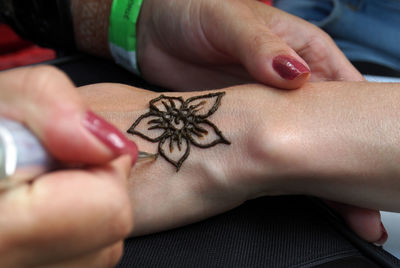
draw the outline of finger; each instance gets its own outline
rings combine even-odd
[[[24,122],[40,139],[53,156],[60,160],[68,162],[94,164],[104,163],[122,154],[130,154],[134,161],[137,156],[137,147],[114,127],[88,110],[75,89],[72,83],[65,74],[52,67],[40,67],[26,68],[0,73],[0,83],[2,87],[0,94],[0,115]]]
[[[350,205],[330,201],[326,201],[327,204],[341,215],[347,224],[349,228],[353,230],[356,234],[365,240],[379,245],[383,245],[386,241],[388,237],[388,235],[381,221],[380,211],[370,209],[362,208]]]
[[[235,5],[230,2],[222,1],[218,1],[208,12],[210,18],[203,25],[204,31],[210,41],[218,50],[227,52],[230,56],[239,60],[253,77],[260,82],[281,88],[292,89],[297,88],[304,84],[308,79],[310,75],[310,71],[305,61],[291,48],[282,40],[276,35],[270,31],[263,20],[257,16],[249,6],[243,2],[235,1]]]
[[[247,75],[247,71],[243,69],[238,70],[233,68],[238,68],[236,64],[228,67],[230,70],[227,72],[227,65],[223,65],[223,67],[205,66],[181,60],[175,56],[169,55],[158,49],[152,49],[152,44],[145,48],[151,50],[150,54],[155,58],[159,59],[164,58],[164,60],[156,63],[151,61],[145,61],[141,67],[144,78],[150,80],[155,84],[162,85],[166,88],[181,91],[209,90],[211,89],[222,88],[247,83],[254,83],[254,79]],[[178,72],[167,73],[160,70],[169,70],[182,70],[182,72],[176,71]],[[154,72],[158,73],[158,76],[153,76]],[[186,75],[181,75],[183,71]]]
[[[317,27],[306,21],[297,17],[272,7],[269,7],[257,1],[250,1],[249,4],[252,8],[264,21],[270,30],[277,35],[292,48],[297,52],[300,57],[306,61],[311,70],[312,74],[310,79],[311,81],[334,80],[359,81],[364,81],[363,77],[349,61],[340,49],[336,45],[330,36]]]
[[[50,173],[36,180],[30,185],[23,185],[6,192],[0,196],[0,214],[9,216],[3,218],[0,222],[0,248],[8,248],[12,253],[0,258],[7,257],[11,262],[23,259],[31,263],[45,263],[49,261],[54,262],[75,257],[101,249],[123,239],[130,234],[133,224],[132,209],[126,186],[128,174],[130,169],[130,157],[124,156],[105,166],[86,170],[74,170]]]
[[[110,267],[115,267],[118,263],[122,256],[123,252],[123,242],[121,241],[109,247],[94,253],[88,254],[87,255],[70,260],[64,261],[60,263],[54,263],[49,265],[41,266],[43,268],[72,268],[93,267],[100,268],[105,267],[103,268]]]

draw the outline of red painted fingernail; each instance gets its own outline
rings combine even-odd
[[[272,1],[270,0],[259,0],[259,1],[269,5],[272,5]]]
[[[309,74],[310,72],[309,68],[308,68],[300,62],[292,57],[290,56],[284,56],[280,55],[282,56],[278,56],[273,59],[273,67],[274,69],[283,79],[292,80],[303,74]]]
[[[126,138],[117,128],[106,121],[102,118],[90,111],[87,111],[83,123],[83,125],[116,155],[122,155],[126,154],[130,155],[132,159],[132,163],[135,163],[137,159],[138,153],[137,145],[133,142]]]
[[[382,223],[381,221],[380,227],[381,225],[381,231],[382,233],[381,237],[377,240],[379,241],[374,242],[375,245],[380,246],[381,246],[386,242],[388,238],[388,234],[386,230],[386,229]]]

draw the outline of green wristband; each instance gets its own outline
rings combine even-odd
[[[139,15],[143,0],[114,0],[112,4],[110,17],[109,30],[109,45],[111,53],[116,63],[137,74],[140,74],[136,56],[136,47],[137,43],[136,28]]]

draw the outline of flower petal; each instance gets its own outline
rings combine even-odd
[[[201,148],[207,148],[215,145],[219,143],[230,144],[230,142],[224,137],[222,133],[214,124],[207,120],[204,120],[200,123],[192,125],[187,131],[191,133],[189,137],[190,142],[194,145]]]
[[[168,136],[170,137],[164,137],[159,144],[159,154],[169,162],[175,166],[177,170],[175,171],[179,171],[180,168],[183,163],[187,158],[189,156],[190,150],[190,145],[189,141],[185,139],[181,139],[179,142],[177,138],[173,136]]]
[[[151,112],[149,112],[139,117],[134,123],[128,130],[127,132],[134,135],[137,135],[149,141],[154,142],[160,141],[165,135],[166,131],[163,119],[159,116],[155,115]]]
[[[202,118],[206,118],[214,113],[218,108],[220,104],[221,100],[221,99],[225,93],[226,92],[218,92],[216,93],[212,93],[205,95],[197,96],[190,98],[185,101],[185,106],[194,112],[194,114],[198,117]]]
[[[175,108],[179,110],[184,102],[182,97],[173,97],[162,95],[158,96],[160,97],[154,99],[150,101],[150,109],[154,111],[161,112],[167,112],[171,109]]]

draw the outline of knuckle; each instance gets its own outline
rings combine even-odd
[[[319,31],[315,34],[311,35],[311,36],[308,40],[303,47],[300,52],[302,51],[313,56],[313,61],[320,62],[322,62],[328,58],[331,54],[331,49],[333,44],[334,44],[331,38],[325,33],[321,31]]]
[[[37,66],[28,69],[26,77],[26,82],[30,82],[33,84],[38,84],[45,83],[50,79],[51,81],[53,77],[56,77],[60,75],[61,71],[57,70],[55,67],[49,66]]]
[[[52,66],[38,66],[29,69],[25,74],[21,82],[21,90],[20,94],[24,96],[23,100],[24,108],[24,117],[27,122],[35,122],[35,126],[42,129],[42,134],[46,137],[52,137],[52,133],[58,133],[58,128],[53,125],[58,123],[60,117],[72,116],[82,109],[84,106],[78,93],[74,90],[74,86],[70,79],[63,72]],[[43,120],[45,118],[48,120]]]
[[[118,204],[114,204],[111,209],[113,210],[111,224],[110,228],[115,238],[122,239],[128,236],[132,232],[133,224],[133,210],[129,200],[126,197],[126,200],[121,201],[123,202],[118,202]]]
[[[31,96],[38,97],[36,96],[40,95],[49,90],[53,90],[56,85],[61,82],[68,81],[65,74],[56,68],[51,66],[38,66],[36,67],[30,68],[27,72],[23,81],[23,88],[28,92],[25,92]]]
[[[113,246],[109,249],[105,255],[104,260],[101,262],[104,263],[105,267],[114,267],[117,265],[121,258],[123,254],[123,242],[119,242],[118,244]]]
[[[254,32],[249,40],[248,45],[248,53],[253,54],[250,56],[258,58],[261,55],[265,54],[266,55],[273,55],[288,54],[288,46],[277,36],[268,31],[261,27],[260,30]]]
[[[263,34],[262,35],[255,33],[249,41],[249,51],[253,51],[255,52],[260,50],[260,48],[265,48],[263,47],[271,46],[275,43],[274,40],[267,40]]]

